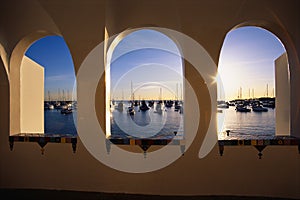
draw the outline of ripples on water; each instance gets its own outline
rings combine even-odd
[[[275,134],[275,109],[269,108],[267,112],[237,112],[234,107],[230,107],[227,109],[222,109],[223,113],[218,113],[218,126],[219,136],[218,134],[219,139],[223,139],[225,134],[225,130],[230,130],[230,135],[234,137],[241,138],[245,138],[253,136],[263,137],[274,136]]]
[[[72,114],[61,114],[61,110],[59,109],[54,109],[52,110],[46,110],[45,109],[44,114],[45,134],[53,134],[72,135],[77,135],[77,132],[75,124],[77,117],[77,110],[74,109]],[[73,120],[74,118],[75,120],[75,121]]]
[[[174,107],[170,108],[163,108],[162,114],[156,113],[155,110],[155,105],[147,111],[139,111],[139,107],[135,107],[135,115],[131,116],[127,113],[128,104],[124,104],[124,110],[121,112],[112,107],[111,112],[111,136],[118,138],[159,138],[170,139],[174,137],[174,131],[177,137],[183,137],[184,133],[183,122],[184,115],[174,111]],[[230,107],[227,109],[222,109],[223,113],[218,113],[218,132],[219,130],[218,138],[222,139],[226,138],[226,130],[230,130],[230,136],[242,139],[243,137],[245,139],[254,136],[266,137],[275,135],[275,109],[268,108],[268,112],[253,112],[253,111],[245,113],[241,112],[236,112],[235,107]],[[75,108],[72,114],[61,114],[59,110],[54,109],[54,110],[44,110],[45,130],[45,134],[54,134],[71,135],[76,136],[77,132],[75,124],[77,117],[77,111]]]
[[[174,110],[174,106],[170,108],[165,108],[162,105],[162,113],[157,113],[155,110],[156,102],[153,107],[146,111],[140,111],[138,106],[134,106],[135,114],[130,116],[127,111],[129,104],[124,104],[123,111],[119,111],[112,105],[111,112],[111,137],[118,138],[155,138],[172,139],[176,132],[176,137],[183,137],[183,114]]]

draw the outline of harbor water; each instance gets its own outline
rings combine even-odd
[[[45,134],[50,134],[69,135],[75,136],[77,135],[76,124],[77,114],[77,110],[75,109],[72,110],[72,113],[68,114],[63,114],[61,113],[61,109],[52,109],[54,110],[49,109],[45,109],[44,112],[44,124]]]
[[[218,135],[218,139],[226,139],[227,135],[226,130],[230,130],[230,138],[240,139],[263,138],[272,138],[275,134],[275,108],[266,108],[269,110],[266,112],[253,112],[255,111],[247,112],[238,112],[235,110],[235,106],[230,106],[229,108],[219,109],[222,111],[218,113],[218,129],[219,133]]]
[[[175,111],[174,106],[170,108],[162,107],[162,112],[158,113],[155,108],[156,107],[156,103],[146,111],[141,111],[138,106],[134,107],[135,113],[134,115],[129,115],[127,111],[129,104],[124,102],[122,111],[116,109],[116,105],[112,105],[110,119],[111,125],[110,129],[111,133],[111,137],[118,138],[159,138],[170,139],[174,137],[184,137],[184,113],[180,113],[179,111]],[[225,130],[230,130],[230,138],[244,139],[256,137],[259,138],[267,138],[275,135],[275,109],[269,108],[267,112],[237,112],[234,106],[230,106],[229,108],[221,109],[223,111],[218,113],[218,139],[226,139],[227,135]],[[45,127],[45,134],[59,134],[76,136],[77,132],[76,128],[77,110],[73,109],[71,114],[62,114],[60,109],[52,109],[54,110],[45,109],[44,113]]]
[[[163,139],[171,139],[175,137],[179,138],[183,138],[183,134],[184,130],[183,125],[184,116],[181,110],[175,110],[175,106],[169,107],[165,107],[164,104],[161,104],[161,112],[156,109],[157,103],[156,103],[147,110],[141,111],[139,106],[134,106],[134,115],[129,115],[128,110],[130,104],[125,101],[123,105],[123,109],[120,110],[116,104],[111,106],[111,137],[116,138],[140,138]]]

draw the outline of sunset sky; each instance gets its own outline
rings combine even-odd
[[[135,99],[158,99],[160,87],[162,91],[162,98],[168,99],[181,98],[183,85],[183,74],[181,57],[176,55],[179,51],[174,42],[169,38],[161,33],[151,30],[142,30],[131,33],[127,36],[118,44],[113,53],[111,63],[111,98],[118,99],[122,98],[127,99],[131,98],[131,82],[133,87]],[[247,98],[252,96],[254,91],[255,97],[266,96],[267,86],[269,96],[273,96],[274,84],[274,60],[282,54],[285,50],[281,42],[271,33],[266,30],[255,27],[242,27],[229,32],[226,37],[221,51],[219,63],[219,72],[225,90],[221,90],[221,84],[218,84],[218,99],[230,100],[235,98],[239,95],[238,92],[242,87],[242,97]],[[40,64],[45,68],[45,99],[48,100],[48,90],[52,98],[57,98],[59,89],[61,97],[64,91],[65,97],[72,96],[72,92],[75,85],[75,76],[72,57],[68,48],[63,38],[59,36],[48,36],[37,41],[28,49],[25,55]]]
[[[134,94],[134,99],[158,99],[160,95],[160,89],[162,92],[162,99],[180,99],[182,93],[180,89],[183,84],[183,75],[182,60],[177,47],[173,41],[162,33],[152,30],[139,30],[128,35],[117,45],[112,56],[111,69],[111,99],[121,99],[123,95],[124,99],[131,99],[131,81]]]
[[[221,79],[224,87],[224,91],[221,90],[220,83],[218,87],[219,91],[218,93],[219,99],[223,99],[230,100],[238,97],[238,91],[242,88],[242,98],[249,98],[249,90],[252,98],[252,91],[254,91],[254,97],[263,97],[267,95],[267,85],[268,87],[268,96],[273,96],[275,89],[275,79],[274,62],[281,54],[285,52],[285,49],[283,45],[275,35],[265,29],[254,27],[242,27],[229,32],[226,37],[221,51],[218,68]]]

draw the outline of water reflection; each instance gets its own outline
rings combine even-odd
[[[268,108],[268,112],[237,112],[234,106],[231,106],[227,109],[222,109],[222,112],[218,112],[218,139],[222,139],[226,138],[227,134],[226,135],[226,130],[230,130],[230,136],[233,138],[244,139],[256,137],[271,137],[275,135],[275,109]]]
[[[178,111],[176,111],[174,106],[166,108],[163,104],[161,107],[162,112],[157,112],[156,108],[159,103],[156,100],[153,105],[147,110],[141,110],[139,106],[133,106],[135,112],[134,115],[130,115],[127,111],[131,105],[128,103],[124,103],[124,109],[120,110],[114,105],[111,106],[111,137],[116,138],[149,138],[156,139],[154,138],[167,139],[172,139],[174,136],[183,138],[183,114]]]

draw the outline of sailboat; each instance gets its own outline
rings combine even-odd
[[[132,84],[132,80],[131,83],[131,99],[132,97],[131,103],[127,110],[128,114],[130,115],[134,115],[135,114],[134,105],[134,96]]]
[[[134,115],[135,113],[134,107],[133,106],[129,106],[127,111],[129,115]]]
[[[50,91],[48,91],[48,104],[47,102],[48,106],[46,107],[50,110],[53,110],[54,109],[54,105],[53,105],[51,100]]]
[[[251,109],[247,107],[249,106],[247,106],[242,104],[238,104],[237,106],[236,104],[236,109],[234,109],[238,112],[251,112]]]
[[[275,107],[275,98],[269,97],[268,84],[267,85],[266,92],[266,96],[262,103],[264,107],[270,108],[274,109]]]
[[[155,111],[153,112],[160,114],[162,114],[162,99],[161,101],[162,97],[162,88],[160,88],[159,96],[158,99],[159,99],[156,104],[155,109]]]
[[[61,110],[61,114],[71,114],[73,111],[71,107],[69,107]]]
[[[253,111],[256,112],[267,112],[268,110],[268,109],[260,105],[253,105],[252,108]]]
[[[118,111],[123,112],[123,101],[121,100],[118,104],[116,108]]]
[[[48,107],[48,109],[53,110],[54,109],[54,105],[53,104],[49,104]]]
[[[162,102],[160,99],[156,104],[155,111],[156,113],[161,114],[162,114]]]
[[[140,107],[139,107],[141,111],[145,111],[149,110],[149,107],[147,105],[145,100],[142,100],[141,103]]]
[[[123,112],[123,108],[124,106],[123,101],[124,97],[123,92],[122,90],[122,99],[119,101],[117,107],[116,105],[116,110],[120,111],[118,112]]]
[[[174,111],[176,111],[176,112],[180,110],[181,108],[181,106],[178,99],[178,84],[176,84],[176,98],[175,102]]]

